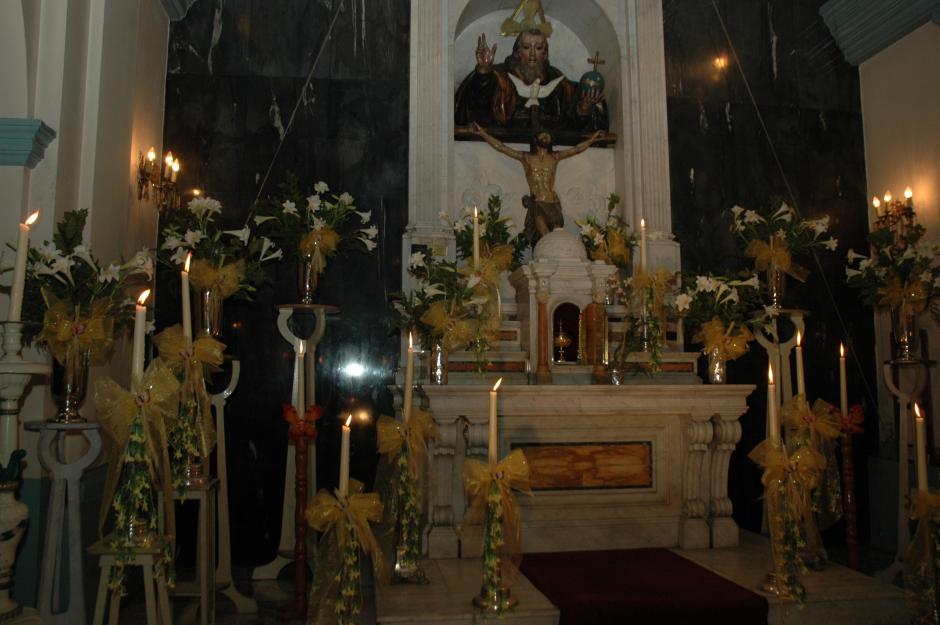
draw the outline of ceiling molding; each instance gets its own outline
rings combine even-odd
[[[195,0],[160,0],[161,3],[167,15],[171,21],[179,21],[185,17],[189,9],[195,2]]]
[[[0,118],[0,166],[18,166],[33,169],[44,157],[45,149],[56,136],[56,132],[46,125],[40,119],[20,118]]]
[[[858,65],[875,55],[929,21],[940,23],[940,0],[828,0],[821,7],[819,12],[843,53],[847,61],[853,65]]]

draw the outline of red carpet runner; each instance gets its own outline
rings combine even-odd
[[[731,582],[684,558],[662,548],[645,549],[524,554],[521,570],[528,578],[560,611],[560,625],[767,625],[768,604],[765,598]]]

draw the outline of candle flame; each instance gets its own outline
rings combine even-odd
[[[915,418],[919,419],[923,419],[924,418],[919,408],[919,406],[916,402],[914,404],[914,408]]]
[[[641,218],[640,224],[641,228],[642,229],[646,227],[645,220],[644,218]]]
[[[909,200],[913,198],[913,194],[912,190],[910,186],[907,186],[904,192],[904,197]]]
[[[353,417],[352,413],[349,414],[344,426],[345,428],[349,428]]]
[[[165,162],[167,166],[172,166],[174,159],[173,155],[171,151],[168,151],[165,157],[164,162]]]
[[[499,378],[492,389],[495,393],[501,384],[502,380],[502,378]]]
[[[768,384],[770,385],[774,384],[773,368],[771,364],[768,367]]]
[[[180,168],[180,163],[178,159],[174,159],[173,164],[172,162],[171,168],[173,172],[179,172]]]
[[[192,255],[191,251],[187,255],[184,267],[184,272],[188,273],[190,271],[190,267]]]
[[[844,344],[840,342],[840,358],[844,358],[845,357],[845,353]]]
[[[303,356],[305,352],[306,345],[306,341],[301,339],[298,340],[297,349],[297,353],[299,356]]]
[[[888,191],[886,191],[883,197],[884,201],[886,205],[891,203],[892,199],[892,195],[889,189]]]
[[[38,219],[40,211],[38,209],[28,216],[24,223],[28,226],[32,226]]]
[[[473,211],[473,215],[475,220],[478,219],[478,207],[476,206],[474,206]]]
[[[797,347],[800,347],[801,345],[801,335],[800,331],[798,331],[796,337],[796,343]]]
[[[145,305],[145,303],[149,297],[151,293],[151,289],[146,289],[140,294],[137,300],[138,305]]]
[[[881,200],[876,196],[873,196],[872,203],[872,204],[876,209],[880,208],[881,204]]]
[[[193,193],[194,197],[198,197],[200,196],[202,192],[201,189],[197,188],[195,188],[192,191],[192,195]]]
[[[156,154],[155,149],[152,145],[148,151],[146,156],[148,161],[152,163],[156,158]]]
[[[409,350],[413,350],[413,341],[412,332],[409,332],[408,339],[408,344]]]

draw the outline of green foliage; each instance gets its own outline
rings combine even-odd
[[[702,325],[717,316],[727,329],[733,323],[740,325],[750,322],[754,312],[763,309],[760,297],[758,276],[754,275],[746,279],[737,279],[724,276],[704,275],[686,276],[683,282],[687,285],[676,297],[677,312],[684,317],[686,330],[692,334],[698,331]]]
[[[487,208],[478,213],[481,246],[485,246],[491,250],[499,245],[511,245],[513,249],[513,260],[509,268],[511,272],[521,266],[525,250],[529,245],[527,239],[523,233],[512,234],[511,230],[515,227],[510,218],[501,216],[502,201],[500,195],[494,194],[488,198]],[[455,239],[457,258],[465,260],[472,258],[473,236],[473,220],[472,212],[465,208],[461,216],[451,222],[445,212],[440,216],[453,228]]]
[[[631,250],[637,246],[638,238],[623,217],[616,209],[621,199],[616,194],[612,193],[608,197],[607,214],[603,222],[598,221],[594,216],[590,215],[575,221],[580,228],[581,239],[589,256],[592,260],[602,260],[617,267],[624,276],[630,273],[630,262]]]
[[[823,240],[822,236],[827,233],[829,226],[829,216],[813,220],[801,220],[795,210],[779,197],[772,197],[768,204],[755,211],[736,206],[731,209],[733,223],[731,228],[746,245],[756,241],[768,242],[775,237],[786,242],[791,253],[795,255],[805,254],[814,249],[824,248],[834,251],[837,246],[837,240],[833,238]]]

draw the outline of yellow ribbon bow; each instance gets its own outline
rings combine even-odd
[[[177,411],[179,383],[170,369],[155,360],[140,379],[132,382],[132,390],[128,391],[106,376],[98,380],[95,387],[94,401],[98,414],[98,420],[105,434],[118,454],[110,464],[106,480],[99,523],[99,534],[102,533],[109,509],[123,469],[123,454],[119,452],[127,446],[133,420],[139,411],[145,429],[147,459],[158,479],[163,490],[165,502],[172,502],[169,460],[166,441],[166,419]],[[166,506],[168,536],[175,536],[175,527],[172,504]]]
[[[755,269],[764,271],[771,269],[781,271],[802,282],[806,280],[809,274],[809,270],[793,262],[791,253],[787,241],[781,237],[773,236],[769,241],[754,240],[749,243],[744,251],[746,255],[755,259]]]
[[[477,334],[475,326],[472,320],[458,318],[452,310],[452,303],[440,300],[430,303],[428,310],[421,316],[421,322],[428,326],[432,329],[431,335],[442,337],[443,348],[448,351],[453,351],[465,347]]]
[[[363,485],[354,479],[349,481],[350,494],[341,500],[325,489],[321,489],[314,497],[310,505],[305,512],[305,517],[309,525],[319,532],[328,532],[331,528],[335,529],[336,536],[339,544],[340,552],[344,550],[350,538],[347,526],[344,520],[348,520],[355,534],[356,539],[365,554],[371,555],[375,570],[381,570],[382,555],[369,522],[379,522],[382,518],[383,505],[376,493],[362,493]]]
[[[651,296],[650,309],[653,315],[663,320],[665,319],[665,293],[675,286],[677,278],[676,274],[664,268],[658,268],[652,273],[640,269],[633,278],[630,284],[631,288],[643,294],[644,299]]]
[[[218,291],[222,299],[229,297],[238,291],[245,277],[245,263],[243,259],[236,262],[215,266],[204,259],[196,259],[192,262],[189,279],[192,285],[199,289],[212,289]]]
[[[113,344],[113,319],[107,314],[110,307],[108,302],[100,300],[93,302],[87,316],[82,316],[80,307],[64,300],[59,300],[49,293],[44,293],[48,306],[44,316],[44,325],[37,337],[37,341],[44,342],[56,360],[64,366],[71,350],[88,350],[91,363],[102,364],[110,355]]]
[[[735,331],[735,322],[731,323],[727,329],[719,317],[715,316],[712,320],[705,322],[693,337],[693,342],[702,343],[704,347],[703,352],[707,353],[716,349],[721,360],[735,360],[749,351],[748,343],[754,338],[751,332],[745,325],[739,325]]]
[[[879,303],[892,309],[901,308],[904,313],[921,313],[927,308],[927,287],[923,281],[916,279],[903,284],[897,275],[892,275],[879,291],[881,297]]]
[[[487,496],[494,482],[500,491],[502,506],[503,543],[501,550],[505,554],[506,574],[512,576],[518,567],[521,550],[521,518],[516,499],[512,492],[514,489],[531,495],[530,472],[528,462],[522,450],[516,449],[511,452],[497,464],[492,465],[471,459],[466,460],[464,464],[464,488],[472,503],[464,518],[471,523],[480,523],[485,516],[487,504]]]
[[[816,439],[831,440],[837,438],[840,433],[840,423],[835,407],[820,398],[815,401],[811,410],[804,395],[796,395],[783,404],[780,411],[781,423],[795,430],[800,435],[807,435],[814,445],[819,441]]]
[[[407,442],[409,454],[409,468],[414,478],[419,479],[421,475],[426,475],[429,464],[428,450],[427,446],[429,441],[440,439],[440,433],[430,413],[413,406],[411,414],[407,423],[402,423],[391,417],[384,415],[380,416],[377,425],[378,453],[387,456],[391,462],[400,454],[403,443]]]
[[[613,264],[621,267],[629,264],[631,253],[630,249],[626,244],[625,240],[621,233],[615,230],[609,230],[606,239],[607,244],[609,261]]]
[[[315,274],[321,273],[325,270],[326,264],[326,258],[334,254],[338,246],[340,239],[339,234],[333,229],[328,226],[312,230],[302,237],[299,243],[298,248],[302,255],[312,255],[312,264]]]

